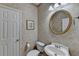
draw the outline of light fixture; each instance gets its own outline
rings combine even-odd
[[[56,8],[60,6],[60,3],[55,3],[53,7]]]
[[[47,10],[51,11],[60,6],[60,4],[58,3],[54,3],[56,4],[50,4],[49,9]]]
[[[61,5],[65,5],[69,3],[56,3],[54,4],[50,4],[48,11],[49,10],[50,11],[54,10],[54,9],[59,7]]]
[[[54,10],[54,8],[50,5],[48,10],[50,11]]]

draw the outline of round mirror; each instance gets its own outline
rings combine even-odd
[[[62,10],[60,10],[56,12],[51,16],[49,23],[49,26],[51,31],[56,34],[63,34],[68,31],[71,25],[72,21],[72,17],[68,11]]]

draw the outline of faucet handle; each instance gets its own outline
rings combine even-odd
[[[60,48],[62,46],[58,45],[55,45],[56,48]]]

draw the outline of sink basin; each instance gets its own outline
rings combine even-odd
[[[44,49],[44,50],[48,56],[68,56],[69,55],[67,50],[55,47],[54,45],[47,45]]]

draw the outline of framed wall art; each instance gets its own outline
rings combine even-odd
[[[26,30],[34,30],[35,28],[34,20],[26,20]]]

